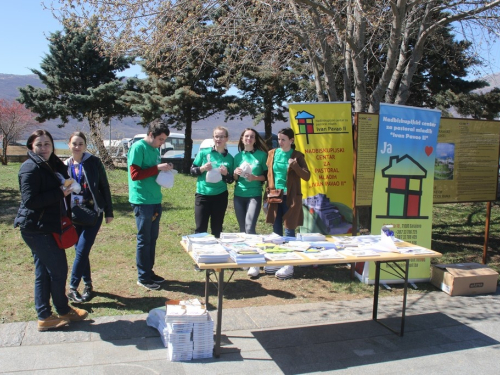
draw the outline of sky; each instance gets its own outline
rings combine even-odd
[[[2,51],[2,58],[0,58],[0,73],[7,74],[23,75],[32,74],[30,68],[38,69],[42,59],[48,51],[48,44],[46,37],[51,33],[62,29],[61,25],[52,15],[50,11],[44,10],[41,4],[42,0],[7,0],[2,2],[2,8],[0,14],[0,51]],[[500,39],[490,51],[483,51],[481,55],[489,62],[487,66],[481,68],[481,76],[500,72]],[[121,74],[125,76],[135,76],[144,77],[139,67],[135,66]],[[479,78],[470,75],[469,79]],[[45,0],[48,4],[51,0]]]

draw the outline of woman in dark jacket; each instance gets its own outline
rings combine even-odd
[[[35,306],[38,317],[38,330],[43,331],[67,325],[71,321],[77,321],[85,319],[88,314],[85,310],[69,307],[66,295],[66,283],[68,268],[66,253],[58,247],[52,233],[61,233],[61,216],[66,213],[68,203],[65,198],[71,193],[71,189],[64,187],[64,181],[68,177],[65,165],[54,153],[54,143],[51,134],[44,130],[37,130],[30,135],[27,142],[28,154],[28,160],[23,163],[18,174],[21,197],[21,202],[13,227],[20,227],[22,238],[31,249],[35,267]],[[56,310],[59,315],[52,314],[50,302],[51,297]]]
[[[80,205],[89,208],[97,213],[97,221],[92,225],[79,225],[75,223],[79,238],[75,248],[75,259],[73,264],[68,297],[72,302],[79,303],[89,301],[92,297],[93,290],[89,257],[90,252],[100,228],[104,217],[108,225],[113,219],[113,211],[110,188],[104,166],[99,158],[86,152],[87,144],[85,135],[81,132],[75,132],[70,136],[68,145],[72,155],[66,162],[68,173],[81,187],[81,192],[71,194],[71,206]],[[83,293],[81,295],[77,289],[83,277],[84,285]]]

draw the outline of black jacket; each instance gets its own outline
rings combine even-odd
[[[55,171],[52,170],[48,163],[39,156],[31,151],[27,151],[29,159],[24,162],[19,170],[18,177],[21,195],[21,203],[16,217],[14,221],[14,227],[20,227],[21,230],[26,231],[50,233],[53,232],[61,233],[61,215],[65,213],[64,194],[60,188],[61,184],[61,180],[54,172],[59,172],[64,178],[68,178],[67,170],[62,162],[58,163]]]
[[[94,209],[99,213],[104,212],[104,217],[113,217],[113,209],[110,188],[105,168],[100,159],[92,154],[86,152],[83,156],[82,161],[82,169],[86,180],[94,200]],[[68,175],[70,172],[70,167],[73,161],[73,158],[69,158],[65,163],[68,167]]]

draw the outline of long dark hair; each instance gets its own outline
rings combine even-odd
[[[286,136],[290,139],[294,139],[295,137],[293,130],[290,128],[284,128],[280,130],[279,129],[278,134],[282,134]],[[295,150],[295,143],[292,143],[291,148]]]
[[[263,151],[266,153],[268,152],[268,148],[265,142],[260,135],[255,129],[251,128],[245,128],[241,134],[239,140],[238,145],[238,149],[240,152],[244,150],[243,136],[246,131],[251,131],[254,133],[255,137],[254,149]]]
[[[43,136],[47,136],[50,140],[52,144],[53,149],[51,154],[47,162],[52,169],[56,170],[62,166],[64,167],[64,163],[56,156],[55,151],[55,147],[53,138],[51,134],[47,130],[41,129],[37,129],[30,135],[27,141],[26,146],[28,150],[33,151],[33,144],[36,138]]]

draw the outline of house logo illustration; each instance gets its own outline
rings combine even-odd
[[[308,145],[309,143],[309,134],[313,134],[315,133],[314,128],[314,115],[309,113],[305,111],[299,111],[296,116],[295,118],[297,121],[298,126],[299,130],[299,134],[306,134],[306,139]]]
[[[309,144],[309,136],[312,135],[335,134],[339,134],[341,133],[348,134],[347,126],[343,119],[338,119],[322,118],[316,119],[316,116],[306,111],[298,111],[294,118],[298,126],[298,135],[306,135],[306,143]]]
[[[395,156],[390,157],[389,165],[382,169],[382,176],[388,179],[388,185],[386,189],[387,195],[387,204],[386,215],[376,215],[377,218],[394,218],[417,219],[428,219],[428,216],[421,216],[420,213],[422,193],[422,185],[423,181],[427,176],[427,170],[414,159],[407,154],[401,157]]]

